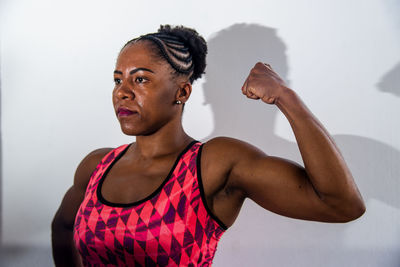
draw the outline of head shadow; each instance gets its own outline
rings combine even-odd
[[[208,52],[206,73],[203,88],[206,105],[210,105],[213,115],[214,127],[212,132],[206,139],[218,136],[231,136],[251,143],[269,153],[288,157],[293,160],[300,160],[300,156],[295,147],[287,141],[274,134],[275,119],[279,111],[275,106],[248,99],[241,92],[241,88],[252,67],[258,62],[262,62],[270,64],[274,70],[289,85],[288,75],[289,71],[286,54],[286,44],[278,37],[276,29],[256,24],[246,24],[235,24],[214,34],[208,41]]]

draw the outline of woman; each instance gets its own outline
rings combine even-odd
[[[113,105],[123,133],[136,136],[136,142],[113,149],[105,148],[94,151],[85,157],[77,169],[73,185],[66,194],[52,224],[53,254],[57,266],[101,265],[156,266],[185,266],[210,265],[214,256],[218,240],[226,229],[233,224],[245,199],[250,198],[266,209],[282,215],[294,218],[327,222],[346,222],[358,218],[366,209],[350,172],[332,138],[302,102],[295,92],[286,86],[283,81],[268,64],[258,63],[254,66],[242,87],[242,92],[246,97],[275,105],[285,114],[293,129],[306,168],[281,158],[268,156],[256,148],[239,140],[223,137],[214,138],[203,144],[194,140],[184,132],[181,121],[184,104],[190,97],[193,82],[204,73],[207,48],[205,41],[196,31],[183,27],[161,26],[157,33],[148,34],[129,41],[120,52],[114,73],[115,87],[113,93]]]

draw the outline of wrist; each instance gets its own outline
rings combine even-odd
[[[276,106],[281,109],[287,106],[289,106],[293,105],[294,102],[298,102],[298,95],[291,89],[287,87],[283,86],[281,91],[280,95],[276,98],[275,103]]]
[[[284,87],[279,97],[277,98],[276,105],[284,114],[289,120],[300,117],[304,118],[307,117],[312,116],[311,113],[302,101],[301,99],[295,91],[289,88],[285,87]]]

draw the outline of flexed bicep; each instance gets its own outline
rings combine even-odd
[[[308,220],[328,222],[340,222],[341,218],[337,214],[335,209],[325,203],[314,187],[304,168],[297,163],[277,157],[268,156],[256,149],[249,146],[241,148],[242,154],[240,158],[233,167],[230,175],[231,183],[242,190],[245,196],[251,199],[264,208],[278,214],[293,218]]]

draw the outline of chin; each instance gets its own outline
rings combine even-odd
[[[155,131],[151,129],[141,129],[133,127],[125,127],[122,125],[121,124],[121,129],[124,134],[130,136],[144,136],[153,134]]]
[[[120,120],[120,126],[122,131],[125,135],[132,136],[146,136],[154,134],[156,132],[165,126],[168,122],[168,120],[142,121],[139,122],[125,121]]]
[[[135,136],[142,135],[142,131],[141,131],[137,129],[128,128],[124,127],[121,124],[121,131],[126,135],[131,136]]]
[[[125,135],[132,136],[136,136],[141,134],[141,131],[142,133],[144,129],[141,129],[144,127],[138,127],[141,126],[136,123],[134,123],[127,121],[123,120],[119,120],[121,130]]]

